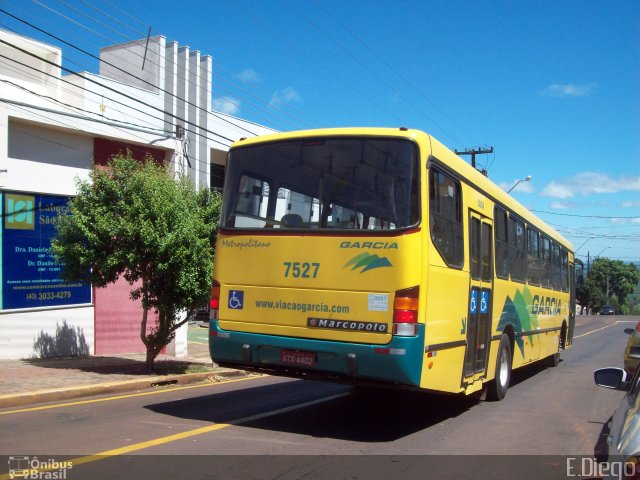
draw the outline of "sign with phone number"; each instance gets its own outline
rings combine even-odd
[[[50,251],[51,241],[56,235],[55,220],[58,216],[68,214],[67,197],[4,192],[0,196],[1,200],[2,216],[1,240],[2,244],[2,269],[0,273],[2,282],[0,304],[3,309],[33,308],[91,303],[91,288],[89,284],[78,282],[66,282],[60,278],[62,266],[56,262]]]

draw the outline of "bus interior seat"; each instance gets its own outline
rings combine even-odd
[[[285,214],[281,219],[283,226],[290,228],[303,228],[303,220],[301,216],[297,214]]]

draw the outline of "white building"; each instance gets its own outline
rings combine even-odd
[[[0,30],[0,54],[6,57],[0,64],[0,209],[3,221],[0,231],[0,358],[21,358],[53,355],[106,354],[145,351],[139,337],[140,308],[128,300],[129,286],[125,283],[95,290],[87,285],[68,285],[58,279],[56,266],[48,253],[52,231],[49,219],[65,209],[67,199],[76,193],[75,178],[86,179],[93,164],[103,164],[114,154],[129,148],[137,159],[148,153],[171,165],[175,172],[187,172],[197,185],[219,187],[229,144],[239,138],[274,132],[268,128],[211,110],[212,90],[212,58],[160,37],[103,48],[100,53],[100,73],[69,73],[62,65],[62,51],[56,47]],[[177,355],[186,354],[186,328],[169,350]]]

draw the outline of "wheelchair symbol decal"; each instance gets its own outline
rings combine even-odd
[[[475,314],[477,310],[478,292],[475,288],[471,291],[470,308],[470,312],[471,314]]]
[[[244,299],[244,291],[231,290],[229,291],[228,306],[231,309],[243,309]]]
[[[481,294],[480,309],[480,314],[484,314],[488,313],[489,295],[489,291],[483,290]]]

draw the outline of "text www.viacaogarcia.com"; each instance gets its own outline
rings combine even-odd
[[[323,303],[305,303],[281,301],[268,301],[256,300],[255,304],[256,308],[295,311],[303,312],[334,313],[348,314],[350,309],[349,306],[339,305],[331,305]]]

